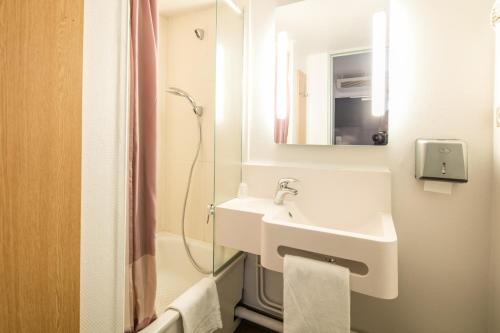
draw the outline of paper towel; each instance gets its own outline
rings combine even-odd
[[[432,192],[437,193],[451,195],[452,191],[453,183],[449,182],[435,181],[424,181],[424,191]]]

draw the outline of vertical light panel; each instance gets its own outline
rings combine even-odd
[[[288,56],[289,40],[287,32],[279,32],[277,38],[277,47],[276,80],[276,115],[277,119],[282,119],[282,120],[287,118],[287,95],[288,67]]]
[[[495,33],[495,50],[496,48],[495,55],[495,106],[494,104],[495,110],[495,115],[494,113],[495,123],[496,127],[500,127],[500,19],[494,13],[493,17],[494,17],[493,21]]]
[[[386,47],[387,43],[387,18],[385,12],[378,12],[373,15],[372,60],[372,116],[384,116],[386,109],[386,93],[387,49]]]

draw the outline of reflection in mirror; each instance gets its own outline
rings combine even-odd
[[[285,144],[336,145],[384,145],[388,143],[388,79],[387,24],[388,0],[305,0],[297,1],[283,0],[278,2],[275,12],[276,32],[275,143]]]

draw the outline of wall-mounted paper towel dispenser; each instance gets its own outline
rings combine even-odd
[[[465,142],[461,140],[424,139],[423,139],[417,139],[415,146],[415,177],[420,180],[433,180],[453,182],[468,182],[468,169],[467,146]]]

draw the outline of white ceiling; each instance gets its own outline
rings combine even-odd
[[[159,12],[161,16],[170,16],[182,12],[188,11],[192,9],[198,8],[207,7],[211,5],[215,5],[216,0],[159,0],[158,7]]]
[[[382,11],[388,12],[389,0],[303,0],[282,6],[276,7],[276,31],[288,31],[290,38],[296,41],[297,50],[304,54],[335,51],[363,47],[370,47],[372,30],[372,16],[375,12]]]

